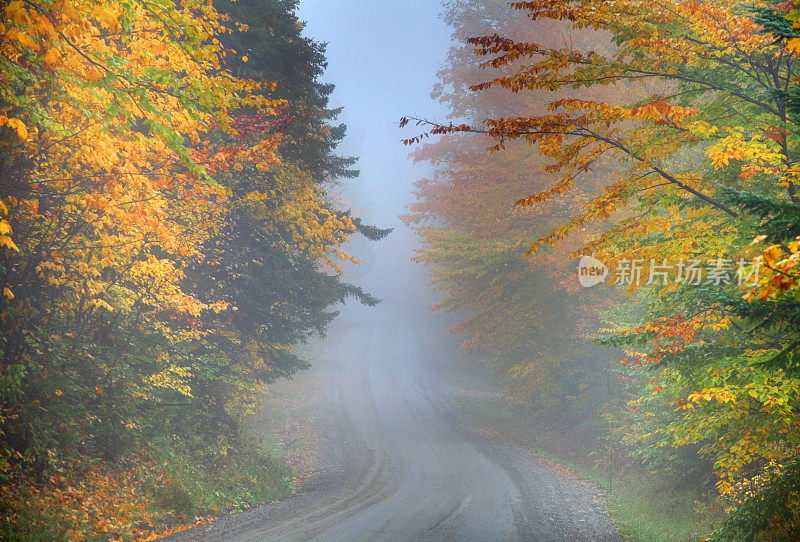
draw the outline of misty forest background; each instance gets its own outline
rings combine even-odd
[[[795,1],[583,0],[450,0],[442,5],[454,42],[433,93],[451,112],[447,124],[404,118],[414,158],[431,166],[404,220],[422,239],[419,254],[442,298],[435,309],[455,312],[464,347],[476,353],[486,385],[502,387],[504,394],[462,400],[469,414],[598,482],[608,492],[610,512],[627,537],[646,540],[735,539],[784,540],[800,536],[800,330],[798,157],[800,17]],[[355,160],[335,152],[346,131],[327,102],[333,87],[322,83],[326,48],[304,34],[292,0],[182,0],[3,0],[0,27],[0,257],[0,537],[11,540],[83,539],[97,535],[139,540],[184,528],[194,518],[283,498],[294,492],[291,468],[247,425],[266,385],[307,367],[297,347],[325,330],[346,298],[372,306],[379,300],[341,278],[342,262],[356,261],[344,245],[355,234],[377,241],[390,232],[364,223],[331,193],[338,180],[356,177]],[[744,289],[733,281],[631,283],[625,288],[580,289],[575,276],[576,255],[593,254],[615,270],[625,262],[698,258],[758,263],[758,281]]]

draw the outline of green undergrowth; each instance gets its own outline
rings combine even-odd
[[[235,447],[217,443],[202,448],[191,448],[179,442],[171,446],[160,446],[159,465],[166,478],[166,482],[150,489],[155,505],[165,512],[187,516],[201,514],[209,511],[226,510],[234,512],[257,505],[283,499],[293,493],[292,473],[276,443],[264,438],[248,435],[239,439]]]

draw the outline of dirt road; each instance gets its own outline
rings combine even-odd
[[[479,436],[470,431],[454,404],[446,381],[448,367],[452,368],[452,340],[444,331],[442,322],[428,312],[424,300],[415,299],[407,274],[400,276],[390,260],[382,270],[384,277],[395,278],[397,287],[377,309],[348,308],[332,329],[328,338],[317,345],[312,369],[297,378],[308,381],[322,459],[319,470],[296,496],[286,501],[237,514],[177,535],[170,540],[322,540],[329,541],[404,540],[565,540],[619,540],[619,535],[603,511],[597,492],[549,462],[515,446]]]

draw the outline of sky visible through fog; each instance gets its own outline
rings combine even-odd
[[[402,115],[417,115],[440,120],[447,116],[444,106],[430,98],[430,92],[450,44],[450,30],[439,18],[441,7],[438,0],[300,0],[299,18],[306,23],[305,35],[327,44],[328,68],[322,80],[337,85],[330,102],[334,106],[345,106],[341,119],[348,127],[348,136],[340,147],[340,153],[359,157],[360,179],[348,183],[342,190],[352,198],[353,207],[370,222],[383,226],[398,227],[400,223],[397,216],[405,212],[404,206],[410,201],[413,182],[426,173],[426,167],[421,164],[414,165],[409,155],[410,147],[403,146],[400,139],[414,135],[420,129],[410,126],[400,130],[398,123]]]

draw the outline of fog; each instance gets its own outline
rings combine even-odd
[[[463,338],[450,330],[465,315],[430,310],[442,296],[432,289],[428,268],[413,260],[420,245],[418,237],[400,219],[414,199],[414,182],[432,173],[424,163],[415,163],[401,140],[409,134],[397,125],[402,116],[416,113],[431,118],[446,118],[447,110],[429,95],[451,43],[436,2],[332,2],[304,1],[299,12],[307,34],[327,43],[328,66],[324,79],[336,84],[331,103],[344,108],[341,118],[349,130],[338,151],[358,157],[359,178],[337,183],[332,192],[369,222],[394,229],[390,235],[377,243],[355,238],[347,248],[361,260],[359,265],[346,264],[344,276],[382,300],[376,308],[351,302],[337,308],[341,312],[324,339],[315,340],[308,350],[311,368],[295,377],[292,389],[313,388],[310,412],[315,412],[320,451],[311,477],[301,492],[302,504],[284,503],[252,515],[265,519],[245,519],[209,527],[202,539],[265,540],[617,540],[616,529],[596,503],[596,491],[571,479],[549,462],[512,445],[476,438],[472,431],[480,431],[458,407],[457,396],[464,393],[463,382],[490,377],[490,371],[480,365],[480,355],[469,354],[457,345]],[[277,383],[272,393],[293,395]]]
[[[34,1],[4,3],[0,142],[0,540],[461,540],[610,540],[795,539],[800,531],[797,389],[799,298],[794,268],[800,260],[796,205],[797,39],[787,2],[772,7],[679,1],[649,2],[461,0],[200,0],[86,4],[65,0],[63,14]]]

